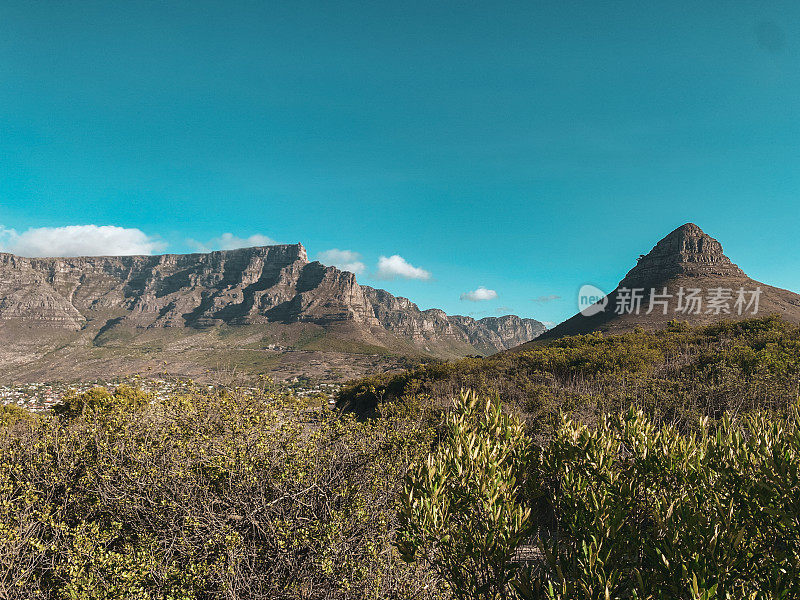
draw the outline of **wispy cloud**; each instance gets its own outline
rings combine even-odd
[[[380,256],[378,262],[378,268],[375,277],[379,279],[390,280],[398,278],[426,280],[431,279],[431,273],[424,269],[412,265],[399,255],[393,255],[389,257]]]
[[[532,299],[532,301],[539,304],[543,304],[559,300],[562,297],[554,294],[550,295],[545,295],[537,297]]]
[[[318,260],[324,264],[329,266],[333,266],[345,271],[349,271],[356,274],[361,274],[365,272],[366,268],[365,264],[361,260],[361,255],[357,252],[349,250],[341,250],[334,248],[317,253]]]
[[[216,250],[231,250],[239,248],[274,245],[276,241],[266,235],[256,234],[243,238],[236,236],[231,233],[225,232],[221,236],[212,239],[207,242],[202,242],[192,239],[187,240],[188,245],[200,252],[208,252]]]
[[[495,299],[498,297],[497,291],[481,286],[474,290],[467,292],[461,294],[460,299],[474,302],[487,301]]]
[[[21,233],[13,229],[0,226],[0,250],[28,257],[61,256],[136,255],[148,255],[166,248],[165,243],[135,228],[126,228],[110,225],[71,225],[69,226],[31,228]]]

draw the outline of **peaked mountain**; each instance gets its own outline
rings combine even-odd
[[[692,223],[687,223],[673,231],[664,238],[629,271],[616,288],[604,300],[593,307],[595,314],[584,316],[593,309],[578,314],[548,331],[543,337],[550,338],[600,331],[614,333],[627,331],[639,326],[648,329],[661,328],[671,320],[685,321],[694,325],[706,324],[723,319],[755,318],[759,316],[777,315],[790,322],[800,323],[800,295],[758,282],[750,278],[724,254],[721,244]]]
[[[168,370],[191,374],[225,363],[240,369],[281,371],[287,360],[295,365],[283,375],[300,374],[303,360],[323,373],[343,369],[342,376],[352,375],[344,356],[373,356],[369,368],[376,368],[374,356],[454,357],[497,352],[535,338],[546,329],[540,322],[511,315],[477,320],[432,309],[423,311],[407,299],[358,284],[354,274],[308,260],[305,248],[300,244],[248,248],[204,254],[60,258],[27,258],[0,252],[0,379],[37,377],[80,378],[168,362]]]

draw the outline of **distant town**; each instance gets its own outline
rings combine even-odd
[[[97,381],[74,383],[66,383],[60,382],[11,385],[0,385],[0,405],[14,404],[33,412],[46,412],[62,402],[68,396],[85,392],[96,387],[103,387],[112,390],[121,385],[127,385],[138,388],[153,395],[157,399],[162,399],[190,387],[198,387],[193,381],[179,378],[151,378],[132,377],[108,381]],[[287,381],[279,383],[267,382],[270,390],[307,400],[314,399],[331,404],[341,385],[334,383],[322,383],[308,377],[295,377]],[[265,388],[250,386],[242,389],[254,393],[259,392]],[[199,387],[204,387],[210,391],[223,386],[207,384]]]

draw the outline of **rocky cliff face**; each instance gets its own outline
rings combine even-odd
[[[514,315],[499,317],[488,317],[478,320],[461,315],[449,316],[439,309],[421,310],[408,299],[394,296],[383,290],[362,286],[366,296],[373,307],[375,317],[384,328],[422,344],[443,339],[450,339],[468,344],[481,353],[491,353],[517,345],[517,340],[532,340],[546,330],[543,324],[533,319],[524,319]]]
[[[497,351],[530,340],[545,329],[538,321],[511,316],[476,321],[466,317],[449,317],[439,310],[420,311],[409,299],[393,297],[389,292],[358,285],[354,274],[309,261],[301,243],[184,255],[59,258],[27,258],[0,253],[0,325],[10,322],[76,331],[82,330],[90,323],[101,323],[103,329],[122,327],[151,330],[162,328],[200,328],[223,324],[234,326],[274,323],[311,323],[325,328],[344,323],[373,337],[398,336],[434,354],[436,344],[456,342],[482,353]]]
[[[297,244],[214,252],[207,254],[29,259],[6,254],[0,256],[0,320],[17,319],[29,322],[78,329],[97,312],[112,310],[121,311],[120,321],[143,327],[177,327],[208,326],[216,323],[245,324],[274,321],[308,321],[323,324],[334,321],[351,320],[368,323],[376,321],[353,274],[309,262],[303,245]]]
[[[593,331],[624,332],[639,327],[650,329],[663,327],[673,320],[702,325],[725,319],[742,319],[776,315],[790,322],[800,323],[800,295],[761,283],[750,278],[724,254],[721,244],[694,224],[688,223],[673,231],[655,245],[649,253],[640,257],[637,263],[620,282],[617,288],[607,295],[607,307],[599,313],[588,316],[579,313],[544,334],[545,338],[588,333]],[[749,303],[754,292],[758,292],[758,302],[744,310],[737,309],[735,303],[740,289]],[[709,297],[720,293],[728,293],[728,299],[720,310],[707,302]],[[701,299],[690,307],[682,298],[693,289]],[[636,289],[641,296],[641,300],[634,309],[631,298]],[[652,302],[654,293],[659,296],[661,303]]]
[[[676,229],[660,241],[647,255],[640,257],[638,263],[620,283],[620,286],[635,287],[643,287],[678,276],[699,277],[745,277],[745,273],[725,255],[721,245],[717,240],[706,234],[696,224],[688,223]]]

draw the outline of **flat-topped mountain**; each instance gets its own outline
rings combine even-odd
[[[705,324],[724,319],[739,319],[776,315],[790,322],[800,323],[800,295],[758,282],[750,278],[724,254],[721,244],[692,223],[687,223],[668,234],[648,253],[640,257],[637,263],[620,282],[616,289],[606,297],[604,310],[599,304],[596,312],[590,309],[576,315],[547,332],[542,339],[600,331],[613,333],[627,331],[639,326],[648,329],[661,328],[671,320],[684,321],[694,325]]]
[[[247,350],[250,355],[264,353],[265,362],[249,356],[250,367],[276,362],[275,355],[289,351],[336,352],[344,354],[452,357],[496,352],[533,339],[546,329],[539,321],[510,316],[476,320],[461,316],[449,316],[437,309],[422,311],[408,299],[396,297],[384,291],[357,284],[355,274],[309,261],[304,247],[298,244],[247,248],[201,254],[62,258],[26,258],[0,252],[0,340],[5,343],[0,353],[0,376],[17,377],[35,365],[46,366],[45,354],[57,365],[62,354],[81,365],[78,354],[95,356],[101,364],[108,353],[127,354],[139,347],[188,371],[187,365],[198,361],[190,355],[204,347],[207,359],[199,366],[211,366],[212,358],[232,359],[235,351],[224,357],[226,350]]]

